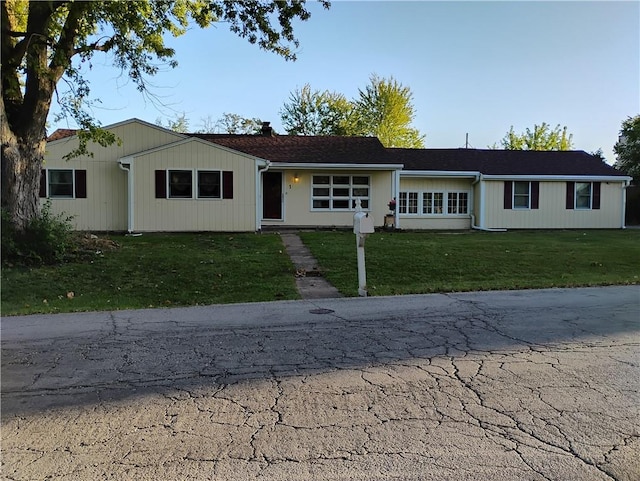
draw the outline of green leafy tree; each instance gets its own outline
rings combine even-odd
[[[378,137],[385,147],[424,148],[424,135],[420,134],[418,130],[410,126],[415,116],[414,108],[412,104],[412,94],[410,89],[404,86],[392,77],[388,79],[380,78],[375,74],[370,77],[370,84],[366,86],[364,90],[359,89],[359,97],[353,102],[354,108],[354,119],[355,132],[359,135],[369,135]]]
[[[309,84],[305,84],[302,88],[291,93],[288,101],[284,105],[280,112],[281,120],[285,131],[290,135],[345,135],[349,133],[348,122],[353,108],[351,103],[341,94],[335,92],[312,90]]]
[[[177,113],[173,119],[168,119],[164,123],[160,117],[156,121],[156,125],[166,128],[175,132],[181,133],[185,133],[189,132],[189,121],[184,112],[178,116]]]
[[[46,120],[55,95],[63,114],[73,119],[79,128],[80,147],[74,154],[87,153],[87,142],[92,141],[105,146],[115,141],[115,137],[102,129],[86,110],[90,89],[82,73],[82,64],[88,64],[96,53],[109,55],[115,66],[127,74],[142,92],[147,91],[147,78],[157,73],[162,64],[176,67],[175,52],[164,44],[165,35],[182,36],[192,24],[205,28],[215,22],[225,25],[234,33],[265,50],[294,61],[298,42],[293,33],[293,20],[307,20],[310,16],[303,1],[268,2],[259,0],[245,0],[241,2],[221,0],[57,1],[4,0],[0,4],[1,21],[0,130],[2,165],[2,206],[18,232],[39,214],[38,192],[40,175],[46,144]],[[329,2],[322,0],[323,6],[328,7]]]
[[[615,167],[633,178],[635,184],[640,183],[640,114],[627,119],[622,123],[619,140],[614,147],[614,151],[617,157]]]
[[[229,113],[224,113],[222,117],[214,124],[212,132],[207,132],[210,133],[217,132],[231,134],[243,134],[247,135],[260,133],[262,122],[259,118],[249,118],[243,117],[237,114]]]
[[[540,125],[535,124],[533,130],[527,128],[525,132],[519,134],[515,132],[512,126],[505,136],[500,142],[500,147],[495,144],[489,148],[502,148],[508,150],[525,150],[552,151],[571,150],[573,146],[572,141],[572,134],[569,134],[566,126],[562,127],[558,124],[553,130],[549,124],[543,123]]]

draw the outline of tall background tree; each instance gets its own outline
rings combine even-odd
[[[622,121],[619,140],[614,147],[614,151],[617,157],[615,167],[633,178],[635,184],[640,185],[640,114]]]
[[[308,84],[292,93],[280,112],[282,122],[286,132],[291,135],[354,135],[377,136],[386,147],[424,148],[424,135],[410,125],[415,117],[411,90],[392,78],[387,79],[372,75],[369,84],[363,89],[359,89],[359,96],[350,102],[344,95],[335,92],[312,90]]]
[[[232,113],[224,113],[222,117],[215,122],[213,131],[207,132],[203,130],[199,131],[201,133],[215,133],[238,134],[243,134],[247,135],[260,133],[262,122],[259,118],[248,118]]]
[[[60,101],[62,112],[72,118],[79,126],[80,149],[75,154],[86,152],[86,145],[90,140],[105,145],[116,139],[101,128],[85,109],[91,88],[82,75],[80,64],[89,61],[98,51],[111,56],[114,66],[127,73],[140,91],[147,91],[147,77],[158,73],[160,64],[177,65],[174,50],[165,45],[163,35],[168,34],[176,36],[184,34],[192,23],[204,29],[216,21],[226,25],[231,31],[264,49],[293,61],[298,42],[293,33],[293,20],[307,20],[310,16],[303,1],[272,2],[257,0],[232,1],[218,0],[47,1],[7,0],[0,2],[1,18],[0,126],[2,187],[2,207],[17,231],[22,231],[39,213],[38,193],[41,169],[45,150],[47,118],[54,96]],[[325,7],[330,6],[327,1],[321,0]],[[61,91],[61,79],[66,91]]]
[[[335,92],[312,90],[309,84],[305,84],[302,88],[291,92],[289,99],[284,105],[280,112],[281,120],[285,131],[290,135],[349,135],[350,129],[348,123],[353,107],[344,95]]]
[[[354,109],[356,132],[360,135],[369,135],[378,137],[385,147],[424,148],[424,136],[420,134],[418,130],[410,126],[415,116],[414,108],[412,104],[413,97],[410,88],[404,86],[392,77],[388,79],[381,78],[374,74],[370,78],[370,83],[363,89],[359,89],[359,96],[354,102]]]
[[[525,132],[520,133],[516,133],[512,126],[505,136],[500,142],[499,146],[495,144],[489,148],[495,149],[502,148],[508,150],[525,150],[554,151],[571,150],[573,146],[572,139],[572,134],[569,134],[566,126],[562,127],[558,124],[554,129],[548,124],[543,122],[539,125],[535,124],[533,129],[527,128]]]

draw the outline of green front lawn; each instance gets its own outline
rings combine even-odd
[[[179,306],[278,300],[299,298],[295,285],[295,271],[277,234],[209,234],[148,234],[138,237],[112,236],[121,247],[113,251],[96,249],[91,259],[52,267],[32,268],[2,267],[2,315]],[[380,232],[370,235],[366,242],[367,277],[370,295],[386,295],[477,290],[589,286],[593,285],[636,284],[640,282],[640,229],[601,231],[519,231],[500,233],[477,232],[439,233]],[[301,232],[300,236],[316,258],[326,278],[347,296],[356,296],[358,287],[355,236],[352,232]]]
[[[33,269],[2,267],[2,315],[22,314],[198,305],[220,303],[231,303],[299,298],[295,285],[294,269],[277,234],[146,234],[139,237],[111,236],[120,246],[118,250],[99,252],[89,261]]]
[[[612,230],[608,231],[537,231],[436,233],[383,232],[370,235],[365,244],[368,291],[370,295],[386,295],[477,290],[565,287],[638,283],[640,279],[640,230]],[[305,232],[300,235],[325,271],[325,277],[346,295],[355,296],[358,289],[355,234],[344,232]]]

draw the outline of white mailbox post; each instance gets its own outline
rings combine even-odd
[[[356,236],[357,256],[358,279],[359,285],[358,294],[363,297],[367,296],[366,276],[365,257],[365,253],[364,248],[366,236],[371,233],[375,233],[373,217],[362,211],[361,201],[358,197],[356,201],[356,211],[354,215],[354,220],[353,231]]]

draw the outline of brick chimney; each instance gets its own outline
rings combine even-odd
[[[262,122],[261,133],[262,136],[273,136],[275,135],[273,129],[270,125],[270,122],[266,121]]]

